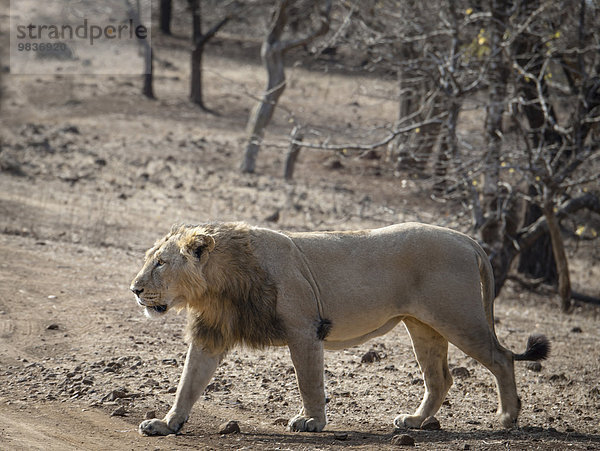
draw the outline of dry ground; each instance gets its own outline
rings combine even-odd
[[[456,205],[433,203],[412,179],[402,181],[386,171],[381,160],[344,160],[342,169],[330,170],[328,153],[304,151],[293,183],[284,183],[280,177],[286,135],[290,128],[286,105],[303,121],[350,129],[356,135],[395,116],[395,104],[384,93],[393,91],[393,82],[291,69],[290,83],[260,159],[257,176],[239,175],[245,121],[254,101],[246,94],[260,92],[263,77],[261,67],[211,54],[206,61],[207,102],[220,116],[201,112],[187,102],[187,54],[163,49],[156,86],[157,102],[140,98],[138,79],[101,77],[5,77],[1,132],[0,179],[0,449],[149,449],[226,448],[275,449],[392,448],[393,416],[416,409],[424,390],[406,331],[401,327],[384,337],[356,348],[326,354],[329,419],[328,431],[317,435],[286,432],[282,423],[298,409],[299,399],[290,360],[285,348],[258,352],[237,349],[224,361],[181,435],[158,438],[140,437],[135,430],[148,411],[163,415],[172,403],[186,348],[182,338],[183,316],[172,314],[156,321],[146,320],[127,288],[142,261],[143,251],[175,222],[200,222],[208,220],[243,220],[280,229],[297,230],[368,227],[415,219],[443,225],[464,225]],[[555,295],[548,291],[533,295],[510,283],[495,304],[499,339],[513,349],[521,351],[530,332],[545,332],[553,343],[552,356],[538,372],[518,364],[516,374],[523,405],[520,430],[502,431],[495,421],[496,397],[492,377],[485,369],[453,347],[450,352],[451,367],[464,367],[439,414],[442,431],[410,431],[419,449],[600,449],[599,310],[580,305],[571,316],[560,313]],[[599,250],[590,245],[570,248],[575,283],[580,290],[600,295]],[[219,436],[219,424],[231,419],[239,420],[242,434]],[[368,365],[360,357],[370,349],[378,350],[383,359]],[[265,219],[279,210],[277,224]],[[111,416],[120,407],[121,416]]]

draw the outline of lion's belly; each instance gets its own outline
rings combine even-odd
[[[403,318],[401,315],[390,319],[381,326],[369,332],[351,338],[345,337],[336,336],[327,337],[324,341],[324,345],[325,349],[335,350],[338,349],[343,349],[361,344],[375,337],[383,335],[392,330]]]
[[[334,344],[339,343],[341,347],[346,347],[360,344],[371,338],[382,335],[390,331],[401,320],[402,316],[379,317],[377,321],[365,321],[364,315],[359,318],[349,319],[347,322],[338,320],[332,321],[332,326],[330,332],[324,341],[336,347],[339,347]],[[350,346],[347,342],[351,342]]]

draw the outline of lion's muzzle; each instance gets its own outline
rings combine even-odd
[[[161,314],[167,311],[169,305],[161,304],[154,304],[154,305],[147,303],[147,301],[141,297],[141,296],[144,291],[143,287],[140,289],[132,285],[130,289],[135,295],[136,301],[140,306],[145,308],[147,311],[150,310],[156,313]]]

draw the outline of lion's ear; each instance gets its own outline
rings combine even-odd
[[[192,257],[200,260],[204,254],[210,253],[215,248],[215,240],[211,235],[198,231],[193,231],[190,233],[185,235],[179,242],[181,253],[189,257]]]

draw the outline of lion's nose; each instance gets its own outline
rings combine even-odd
[[[134,287],[130,287],[131,291],[137,296],[141,296],[139,295],[144,291],[143,288],[139,289],[138,289]]]

